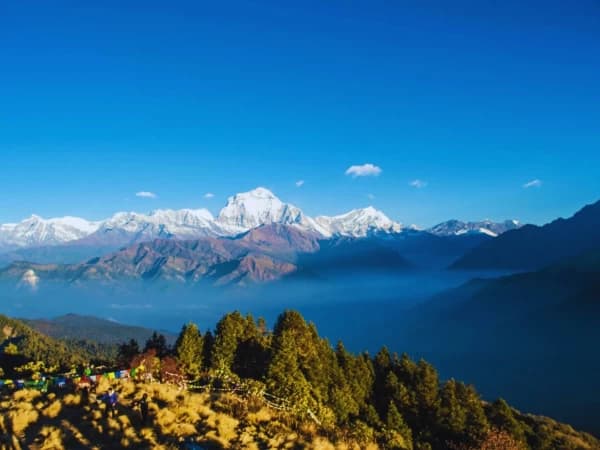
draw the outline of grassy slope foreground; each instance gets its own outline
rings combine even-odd
[[[376,443],[353,438],[351,429],[333,432],[306,420],[299,420],[291,414],[274,410],[259,400],[250,400],[231,394],[192,393],[167,384],[122,382],[118,385],[120,404],[115,417],[106,417],[103,406],[97,402],[93,394],[89,397],[70,392],[45,394],[32,390],[21,390],[0,399],[0,449],[112,449],[117,448],[152,449],[299,449],[372,449],[383,448]],[[594,449],[598,443],[576,432],[572,428],[542,417],[524,416],[522,418],[545,427],[564,444],[552,448]],[[504,433],[492,434],[480,447],[455,446],[456,449],[498,449],[507,450],[524,448]],[[140,414],[135,404],[145,393],[149,395],[150,412],[146,424],[142,423]],[[109,385],[105,381],[99,388],[102,393]],[[390,446],[385,448],[402,448]]]
[[[172,385],[156,383],[140,384],[124,382],[118,385],[120,404],[116,417],[106,417],[103,406],[96,402],[93,393],[87,401],[80,393],[56,393],[44,394],[31,390],[18,391],[0,401],[0,449],[104,449],[125,448],[148,449],[202,448],[209,449],[236,448],[258,449],[263,448],[334,448],[312,423],[299,424],[291,415],[273,410],[259,401],[251,402],[231,394],[214,395],[183,391]],[[146,424],[142,424],[139,410],[133,406],[146,393],[150,396],[149,417]],[[105,381],[102,389],[109,387]]]

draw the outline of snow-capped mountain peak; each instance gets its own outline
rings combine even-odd
[[[104,221],[96,222],[70,216],[48,219],[33,215],[18,223],[0,224],[0,250],[56,245],[67,243],[112,247],[153,240],[158,238],[187,240],[206,237],[235,236],[263,225],[276,224],[286,225],[327,238],[338,236],[357,238],[382,234],[390,234],[420,229],[414,226],[405,228],[399,223],[392,220],[381,211],[371,206],[352,210],[346,213],[334,216],[309,217],[295,205],[283,202],[267,188],[260,187],[231,196],[216,218],[206,209],[158,209],[146,214],[134,212],[119,212]],[[496,236],[506,231],[521,226],[518,221],[512,220],[496,223],[490,220],[467,222],[452,220],[437,225],[426,231],[442,236],[449,236],[475,233]]]
[[[122,239],[128,239],[132,242],[162,238],[193,239],[201,237],[223,235],[222,231],[215,223],[213,215],[207,209],[183,209],[179,210],[159,209],[146,214],[142,214],[134,212],[120,212],[103,222],[95,234],[89,237],[93,240],[101,239],[111,234],[124,235]]]
[[[11,248],[52,245],[57,245],[62,243],[76,240],[86,236],[95,231],[99,227],[99,222],[93,222],[81,218],[69,216],[57,218],[46,219],[34,214],[18,223],[4,224],[0,226],[0,246]]]
[[[355,209],[347,213],[335,216],[320,216],[315,218],[315,222],[328,231],[329,235],[364,237],[372,234],[383,233],[387,234],[400,232],[402,229],[402,225],[389,219],[384,213],[371,206],[360,209]]]
[[[440,236],[447,236],[469,234],[484,234],[495,237],[507,231],[518,228],[521,226],[518,220],[506,220],[502,222],[494,222],[488,219],[481,221],[469,222],[465,222],[453,219],[439,224],[427,230],[430,233]]]
[[[303,226],[310,228],[310,222],[300,209],[290,204],[284,203],[269,190],[261,186],[256,189],[229,197],[226,205],[220,212],[216,222],[227,231],[231,233],[239,233],[265,224],[278,223]]]

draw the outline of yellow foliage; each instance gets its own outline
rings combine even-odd
[[[63,404],[66,406],[79,406],[81,402],[81,398],[79,394],[67,394],[63,399]]]
[[[125,429],[132,426],[132,424],[128,416],[124,415],[121,415],[117,417],[117,420],[120,422],[122,429]]]
[[[223,439],[229,442],[237,437],[236,429],[239,423],[238,420],[226,415],[217,414],[217,418],[216,422],[218,435]]]
[[[55,418],[58,416],[62,409],[62,405],[60,401],[58,400],[54,400],[51,404],[44,409],[43,408],[42,414],[47,417],[50,418]]]
[[[12,430],[14,434],[19,435],[24,432],[27,427],[37,421],[39,417],[39,413],[35,410],[33,408],[31,404],[24,403],[20,403],[19,408],[10,412],[8,416],[11,422]]]
[[[43,441],[41,447],[42,450],[57,450],[65,448],[63,444],[64,435],[62,431],[58,428],[54,426],[44,426],[40,432],[40,434],[43,438]]]
[[[249,422],[254,424],[258,424],[271,421],[272,419],[272,415],[271,411],[267,407],[263,407],[255,413],[250,413],[246,416]]]
[[[14,393],[12,397],[15,402],[24,402],[31,403],[42,395],[38,390],[22,389],[23,390],[18,390]]]
[[[318,437],[312,442],[308,448],[312,450],[336,450],[334,445],[325,439],[324,438]]]
[[[285,413],[270,409],[259,400],[250,407],[243,398],[230,394],[214,394],[186,392],[174,386],[155,383],[139,384],[131,382],[113,381],[119,396],[118,417],[104,417],[105,405],[94,402],[95,393],[91,393],[89,402],[83,402],[80,394],[61,390],[57,393],[43,394],[34,390],[22,390],[15,392],[8,398],[0,396],[0,435],[8,435],[16,444],[12,448],[62,449],[67,448],[138,448],[169,449],[178,448],[175,443],[190,438],[224,449],[240,449],[257,450],[261,448],[286,449],[308,448],[318,450],[353,450],[359,447],[348,444],[335,446],[321,436],[322,431],[312,422],[299,424]],[[139,429],[140,411],[131,407],[146,393],[149,397],[150,418],[145,428]],[[103,380],[97,394],[104,394],[110,385],[108,380]]]

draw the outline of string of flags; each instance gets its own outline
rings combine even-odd
[[[0,388],[19,389],[35,389],[45,393],[52,386],[64,389],[68,384],[79,388],[90,387],[98,383],[103,379],[111,380],[119,380],[134,379],[145,372],[143,364],[136,368],[126,369],[93,374],[91,368],[86,368],[83,374],[63,374],[52,376],[43,376],[38,379],[0,379]],[[272,408],[280,410],[289,411],[293,409],[289,400],[275,396],[263,390],[255,392],[246,385],[235,383],[229,386],[216,387],[213,383],[214,379],[204,383],[198,382],[188,382],[183,376],[166,372],[167,375],[184,379],[186,389],[191,390],[217,392],[231,392],[244,395],[252,394],[261,397],[266,404]],[[320,425],[321,423],[314,413],[309,408],[307,412],[310,418]],[[225,381],[221,378],[214,378],[220,381]]]
[[[102,379],[113,380],[134,378],[143,370],[143,366],[142,367],[127,369],[98,373],[92,373],[91,369],[85,369],[83,374],[63,374],[51,376],[42,376],[36,379],[0,379],[0,388],[10,388],[21,389],[25,388],[43,391],[47,391],[49,387],[54,386],[59,388],[63,388],[69,385],[84,387],[99,383]]]

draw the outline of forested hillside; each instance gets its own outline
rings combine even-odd
[[[593,437],[548,419],[520,413],[500,399],[490,402],[483,401],[473,387],[454,380],[441,381],[434,367],[424,361],[414,361],[406,355],[397,356],[383,348],[373,357],[367,354],[352,355],[339,342],[334,348],[318,335],[316,328],[295,311],[285,311],[270,332],[264,322],[235,312],[225,315],[218,323],[214,332],[201,333],[193,323],[184,326],[173,349],[168,346],[164,337],[157,334],[151,337],[141,352],[139,343],[132,340],[120,346],[117,364],[123,367],[143,367],[144,381],[151,379],[199,390],[226,389],[242,403],[258,401],[258,408],[271,407],[286,424],[288,432],[299,433],[309,425],[314,440],[319,436],[345,448],[362,447],[408,449],[492,449],[556,449],[599,448],[599,442]],[[202,419],[197,419],[187,429],[186,436],[192,435],[201,440],[206,438]],[[138,395],[130,382],[115,381],[117,387],[131,397]],[[244,448],[230,444],[236,440],[232,438],[211,448]],[[233,434],[242,433],[244,422],[237,416]],[[299,448],[308,447],[311,436],[298,437]],[[163,403],[163,408],[173,408],[173,414],[178,415],[175,403]],[[130,438],[126,447],[145,448]],[[45,358],[47,353],[28,353],[34,358]],[[242,412],[230,410],[229,414],[247,414]],[[48,346],[54,341],[46,340]]]

